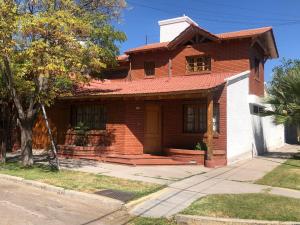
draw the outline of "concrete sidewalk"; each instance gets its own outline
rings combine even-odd
[[[300,198],[300,191],[288,190],[290,189],[277,188],[261,185],[253,184],[252,182],[264,176],[268,172],[285,161],[289,154],[299,151],[294,147],[287,146],[281,150],[283,152],[277,151],[273,152],[263,157],[258,157],[251,160],[243,161],[229,166],[211,170],[206,173],[193,176],[174,183],[170,184],[161,195],[152,198],[134,207],[130,212],[130,213],[134,215],[154,217],[169,217],[181,211],[199,198],[209,194],[231,194],[254,193],[267,192],[273,194],[277,194],[289,197]],[[283,151],[289,147],[289,151]]]
[[[211,169],[196,165],[164,166],[157,165],[153,166],[132,166],[116,164],[103,163],[95,161],[90,160],[78,159],[61,159],[60,164],[63,169],[66,169],[79,171],[92,173],[121,178],[140,181],[160,184],[167,185],[185,178],[198,174],[202,174],[211,170]]]

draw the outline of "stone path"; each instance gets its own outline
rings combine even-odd
[[[231,193],[235,194],[240,193],[254,193],[267,192],[273,194],[277,194],[289,197],[300,198],[300,191],[288,190],[290,189],[277,188],[261,185],[253,184],[252,182],[264,176],[268,172],[280,164],[284,162],[289,155],[298,150],[292,146],[287,146],[279,151],[275,151],[266,156],[254,158],[254,159],[241,162],[225,167],[212,170],[204,174],[195,175],[186,179],[170,184],[162,194],[149,199],[133,208],[130,213],[134,215],[153,217],[169,217],[181,211],[199,198],[209,194],[227,194]]]

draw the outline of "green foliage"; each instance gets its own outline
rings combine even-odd
[[[207,145],[202,141],[201,141],[197,143],[194,149],[195,150],[205,150],[206,152],[207,148]]]
[[[119,52],[117,43],[125,40],[126,38],[124,33],[117,30],[111,25],[112,20],[117,19],[122,9],[126,5],[124,1],[120,0],[66,0],[62,1],[50,0],[38,0],[34,1],[22,0],[17,1],[9,0],[0,0],[0,72],[2,76],[12,74],[11,86],[16,90],[18,96],[22,96],[22,104],[25,108],[30,101],[39,102],[49,106],[57,96],[71,93],[73,89],[73,85],[82,82],[88,81],[90,74],[97,74],[108,65],[116,63],[115,59]]]
[[[175,225],[177,224],[175,220],[174,219],[158,218],[141,217],[137,217],[128,223],[128,225]]]
[[[85,192],[92,193],[100,190],[109,189],[120,191],[128,192],[134,194],[135,199],[152,193],[158,191],[165,186],[149,183],[129,180],[101,175],[82,172],[75,171],[65,170],[58,171],[49,166],[38,164],[26,168],[22,166],[18,163],[9,163],[11,162],[4,164],[0,164],[0,174],[6,174],[14,176],[21,177],[28,180],[33,180],[68,189]]]
[[[300,190],[300,160],[298,155],[298,159],[296,155],[295,159],[289,159],[285,162],[277,167],[266,175],[255,183],[260,184],[271,186],[287,188],[293,189]]]
[[[300,201],[295,198],[290,198],[277,195],[273,195],[261,193],[256,194],[229,194],[211,195],[202,198],[196,201],[186,209],[182,212],[183,214],[204,216],[232,218],[249,219],[264,220],[287,221],[300,221]]]
[[[74,141],[76,146],[86,146],[88,143],[88,138],[87,133],[89,129],[88,125],[87,127],[83,122],[80,122],[77,127],[74,128],[74,129],[76,133],[75,141]]]
[[[274,76],[272,80],[268,89],[268,96],[265,101],[272,106],[272,110],[267,110],[265,114],[274,116],[274,122],[278,124],[288,123],[289,124],[296,124],[300,125],[300,60],[283,60],[282,65],[278,66],[273,69]]]
[[[33,164],[32,153],[32,141],[30,135],[25,135],[33,126],[41,105],[50,106],[58,96],[72,94],[73,87],[89,80],[90,75],[100,73],[103,68],[116,63],[116,57],[119,53],[117,43],[124,41],[126,38],[124,33],[117,30],[112,26],[112,20],[118,19],[121,11],[125,6],[124,0],[8,0],[0,0],[0,74],[5,84],[4,88],[11,97],[17,110],[20,127],[23,135],[21,145],[23,165],[29,165]]]

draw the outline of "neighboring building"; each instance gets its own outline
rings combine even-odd
[[[187,16],[159,21],[160,29],[160,43],[149,44],[129,50],[118,58],[119,66],[103,72],[103,80],[93,80],[90,84],[78,88],[76,96],[60,98],[49,111],[50,120],[60,148],[60,154],[67,156],[93,158],[106,161],[133,164],[172,164],[193,163],[204,164],[202,156],[206,159],[205,164],[210,167],[221,166],[233,161],[261,153],[271,148],[284,145],[284,126],[274,126],[269,117],[261,117],[260,114],[264,107],[260,100],[264,93],[264,65],[267,59],[277,58],[278,54],[272,28],[268,27],[218,34],[211,33],[200,27]],[[44,148],[47,143],[46,129],[39,121],[34,128],[34,145],[39,148]],[[72,128],[78,126],[82,122],[91,129],[85,138],[77,134]],[[208,149],[203,156],[193,150],[198,143],[205,143]],[[75,142],[86,147],[74,146]]]

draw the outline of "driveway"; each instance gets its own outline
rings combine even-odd
[[[110,203],[110,200],[104,201],[103,202],[90,199],[80,199],[50,192],[26,185],[0,179],[0,225],[54,225],[101,225],[115,225],[124,224],[130,218],[122,206],[122,205],[115,202]]]

